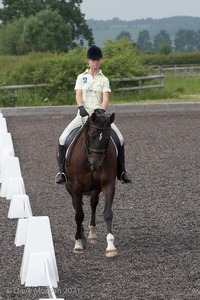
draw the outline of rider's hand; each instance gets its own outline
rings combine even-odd
[[[81,117],[85,117],[89,115],[85,108],[83,107],[85,106],[79,106],[78,109],[79,107],[80,115]]]
[[[95,109],[94,112],[96,112],[98,114],[106,114],[106,110],[98,108],[99,109]]]

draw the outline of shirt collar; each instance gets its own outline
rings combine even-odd
[[[90,74],[89,71],[88,67],[83,74]],[[99,75],[103,75],[102,70],[98,70],[100,71],[96,74]]]

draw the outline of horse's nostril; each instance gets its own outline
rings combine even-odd
[[[90,168],[92,172],[94,172],[98,171],[101,166],[99,165],[94,164],[90,164]]]

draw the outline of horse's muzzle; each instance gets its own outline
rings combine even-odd
[[[91,171],[93,172],[97,172],[101,167],[105,157],[105,151],[103,150],[95,151],[97,150],[91,149],[94,151],[90,151],[90,153],[88,157],[88,159]]]
[[[101,167],[102,163],[98,163],[94,162],[96,163],[90,163],[90,168],[92,172],[97,172]]]

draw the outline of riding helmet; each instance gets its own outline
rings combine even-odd
[[[95,45],[94,45],[90,47],[87,52],[87,58],[89,59],[96,60],[100,60],[103,56],[101,49]]]

